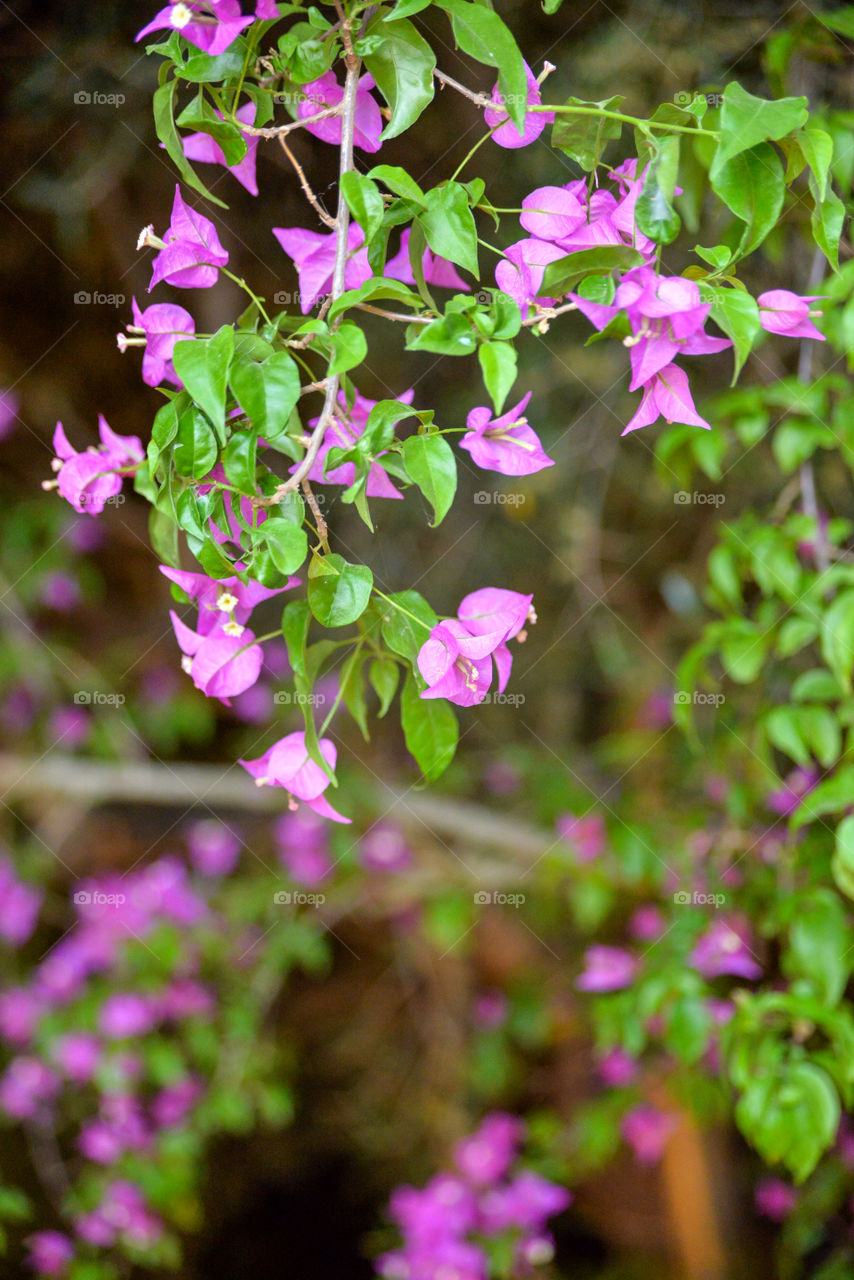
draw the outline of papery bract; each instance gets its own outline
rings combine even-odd
[[[317,302],[331,291],[336,251],[336,236],[334,232],[327,234],[296,227],[290,228],[272,228],[273,232],[286,254],[292,259],[297,269],[299,280],[299,302],[302,313],[307,314]],[[345,273],[345,289],[359,288],[373,275],[364,246],[364,233],[358,225],[351,222],[348,229],[348,255]]]
[[[487,125],[492,131],[491,137],[499,146],[510,149],[517,149],[528,145],[537,139],[549,123],[554,123],[555,112],[536,112],[527,110],[522,131],[510,119],[504,104],[504,100],[496,83],[491,95],[496,107],[485,109],[484,118]],[[527,79],[527,107],[540,106],[542,102],[539,83],[526,62],[525,67]]]
[[[320,815],[342,823],[350,823],[350,819],[342,816],[330,806],[322,793],[331,785],[331,779],[322,768],[310,758],[303,731],[297,731],[282,738],[259,759],[240,762],[259,785],[281,786]],[[330,768],[334,770],[338,749],[330,739],[322,738],[318,741],[320,753]]]
[[[226,167],[236,180],[253,195],[258,195],[256,171],[259,138],[254,135],[242,133],[247,145],[246,155],[237,164],[229,165],[219,143],[209,134],[199,132],[181,137],[181,145],[186,158],[196,162],[216,164]],[[248,102],[235,112],[235,119],[251,126],[255,121],[256,110],[254,102]],[[221,112],[215,113],[222,118]]]
[[[170,4],[159,11],[152,20],[140,30],[134,38],[138,41],[152,32],[168,28],[181,34],[185,39],[213,57],[223,54],[254,19],[250,16],[242,16],[239,0],[204,0],[200,3],[195,0],[182,0]]]
[[[555,463],[546,455],[539,439],[523,415],[532,395],[529,391],[516,406],[499,417],[493,418],[488,407],[476,407],[467,416],[467,431],[460,440],[460,446],[468,451],[479,466],[506,475],[525,475],[535,473]]]
[[[205,288],[213,286],[217,282],[219,269],[228,263],[228,254],[221,244],[213,223],[208,218],[189,207],[182,198],[180,186],[176,185],[170,225],[164,235],[165,247],[160,250],[153,262],[149,292],[160,280],[181,288]]]
[[[368,73],[360,77],[357,87],[354,116],[354,145],[371,154],[380,150],[379,139],[383,124],[380,108],[370,92],[374,87],[374,80]],[[344,92],[332,70],[317,79],[302,86],[302,93],[306,96],[298,102],[297,113],[299,119],[308,119],[326,108],[339,106],[343,102]],[[322,140],[335,145],[341,145],[342,121],[339,115],[306,124],[306,130]]]

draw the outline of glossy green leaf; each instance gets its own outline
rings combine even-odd
[[[441,522],[453,502],[457,484],[457,468],[453,452],[443,436],[437,434],[409,436],[403,443],[403,460],[408,475],[426,497],[434,512],[434,526]]]
[[[417,683],[411,672],[407,674],[401,695],[401,720],[407,748],[415,759],[424,777],[433,782],[447,769],[453,759],[459,735],[457,719],[450,705],[444,699],[424,699],[420,697]]]
[[[350,564],[338,553],[322,557],[315,556],[309,567],[308,602],[314,617],[325,626],[331,627],[344,626],[356,621],[364,611],[369,601],[373,583],[373,575],[367,566]]]
[[[234,344],[234,329],[225,324],[210,338],[176,342],[172,356],[172,362],[188,393],[209,418],[221,440],[224,444],[226,389]]]
[[[381,136],[382,142],[397,136],[415,122],[432,100],[434,93],[434,72],[436,60],[433,50],[414,25],[395,11],[390,15],[375,19],[368,27],[367,35],[377,34],[382,41],[374,52],[365,56],[365,64],[391,111],[391,117]]]

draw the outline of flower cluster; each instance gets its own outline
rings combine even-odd
[[[433,628],[418,654],[417,663],[426,687],[421,693],[422,698],[442,698],[461,706],[472,706],[483,702],[492,684],[494,663],[498,678],[498,693],[503,692],[509,679],[512,665],[512,656],[507,643],[512,638],[525,639],[524,623],[537,621],[532,606],[533,596],[498,588],[483,588],[464,597],[459,606],[457,616],[443,621]]]
[[[504,1113],[488,1114],[477,1131],[458,1145],[454,1153],[456,1172],[439,1174],[421,1189],[403,1185],[392,1196],[389,1212],[403,1236],[403,1246],[378,1258],[378,1271],[385,1280],[433,1280],[446,1275],[462,1280],[486,1280],[491,1273],[490,1258],[495,1247],[510,1245],[513,1275],[526,1276],[553,1258],[554,1242],[546,1227],[547,1220],[566,1209],[572,1201],[571,1193],[529,1169],[518,1166],[519,1148],[525,1129],[520,1119]]]
[[[96,516],[102,512],[107,501],[121,493],[123,475],[134,474],[144,457],[143,447],[138,437],[122,436],[113,432],[103,415],[99,415],[99,432],[101,444],[81,452],[76,452],[67,439],[62,423],[58,422],[54,433],[53,444],[56,456],[52,464],[57,476],[55,482],[43,482],[43,488],[56,487],[76,511]]]

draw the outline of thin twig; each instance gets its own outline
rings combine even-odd
[[[801,464],[800,477],[804,512],[810,517],[814,524],[815,532],[813,544],[817,569],[822,575],[829,568],[830,560],[829,550],[819,512],[816,492],[815,475],[812,459],[808,458]],[[797,374],[799,382],[806,384],[811,381],[815,340],[810,338],[801,338]],[[806,291],[810,294],[822,276],[823,269],[823,257],[821,249],[815,248]]]
[[[442,85],[449,86],[477,105],[486,108],[495,109],[497,105],[494,100],[481,93],[471,90],[440,70],[434,69],[434,75]]]
[[[328,527],[319,507],[308,478],[302,480],[302,488],[305,498],[314,517],[319,543],[325,553],[329,554],[328,535]]]
[[[279,135],[279,141],[283,151],[293,167],[300,183],[303,192],[320,219],[327,226],[334,229],[336,225],[335,218],[323,209],[310,185],[302,167],[289,147],[284,135]]]
[[[354,53],[348,27],[345,21],[342,30],[347,51],[346,63],[347,69],[341,109],[342,133],[340,150],[338,204],[335,221],[336,233],[336,249],[331,292],[328,299],[330,305],[345,292],[345,280],[349,241],[349,209],[343,191],[343,177],[353,169],[354,118],[360,67],[360,62]],[[263,505],[276,505],[287,493],[296,491],[311,471],[335,409],[340,383],[338,374],[328,376],[323,406],[304,456],[288,479],[278,486],[270,498],[264,500]],[[339,321],[335,320],[330,328],[334,331]],[[339,16],[344,19],[343,11]]]
[[[343,104],[338,104],[326,108],[311,116],[291,121],[283,125],[257,128],[243,122],[239,122],[239,129],[245,134],[267,139],[280,138],[298,129],[341,114]]]

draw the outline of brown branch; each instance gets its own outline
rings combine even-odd
[[[336,221],[320,204],[313,190],[310,185],[302,167],[289,147],[284,135],[279,135],[279,141],[282,149],[294,169],[300,183],[303,192],[320,219],[326,226],[335,229]]]
[[[311,116],[290,121],[286,124],[278,126],[270,126],[258,128],[242,122],[237,122],[239,129],[245,134],[267,139],[276,138],[281,138],[296,130],[332,117],[340,115],[342,111],[342,103],[331,107],[327,107]]]
[[[481,93],[471,90],[443,72],[435,68],[434,73],[435,78],[439,80],[442,85],[450,87],[477,105],[486,108],[496,109],[497,104],[489,97]]]

